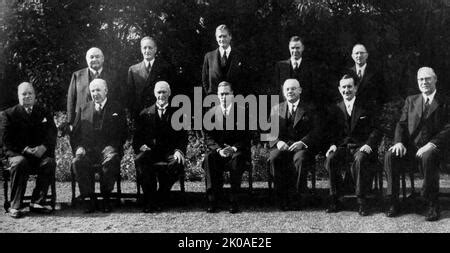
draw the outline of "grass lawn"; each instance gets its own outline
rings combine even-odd
[[[348,197],[344,200],[347,210],[334,214],[325,214],[325,210],[328,183],[324,181],[317,181],[318,188],[316,196],[305,196],[304,200],[307,205],[304,210],[283,212],[278,210],[270,199],[266,182],[258,182],[254,184],[254,191],[251,196],[245,192],[247,185],[243,182],[243,191],[240,196],[242,212],[237,214],[228,213],[226,204],[221,212],[214,214],[209,214],[204,211],[206,204],[204,192],[204,182],[186,182],[186,193],[180,193],[178,184],[174,185],[171,205],[161,213],[153,214],[146,214],[141,212],[141,208],[134,199],[123,200],[121,205],[115,207],[112,213],[106,214],[99,212],[92,214],[83,214],[81,208],[70,208],[70,183],[57,183],[57,209],[52,215],[44,215],[29,213],[24,218],[16,220],[11,218],[5,213],[0,214],[0,232],[100,232],[125,232],[140,233],[144,232],[157,233],[165,232],[170,233],[182,232],[187,233],[238,233],[242,232],[265,233],[284,232],[292,233],[355,232],[359,233],[374,232],[450,232],[450,199],[441,197],[442,208],[441,219],[436,222],[425,222],[422,214],[425,210],[419,198],[415,205],[409,201],[405,202],[403,206],[408,207],[398,218],[386,218],[383,212],[383,204],[374,199],[369,202],[372,207],[372,215],[365,217],[360,217],[356,211],[355,198]],[[444,174],[441,179],[441,191],[448,191],[450,187],[450,178]],[[134,182],[122,182],[123,192],[134,192],[136,187]],[[28,188],[28,194],[32,189],[34,183],[29,181]],[[2,181],[0,202],[3,203],[3,183]],[[420,188],[422,181],[416,179],[416,187]]]

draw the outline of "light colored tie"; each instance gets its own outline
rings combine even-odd
[[[101,109],[101,104],[97,103],[95,103],[95,109],[97,112],[101,111],[102,107]]]
[[[347,112],[349,116],[351,116],[352,110],[350,102],[347,106]]]
[[[362,71],[360,68],[358,71],[358,75],[357,73],[359,79],[362,79]]]

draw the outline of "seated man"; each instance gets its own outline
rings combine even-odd
[[[121,157],[123,152],[122,148],[127,134],[125,114],[121,106],[116,101],[111,101],[107,98],[108,90],[106,81],[102,79],[95,79],[90,83],[89,87],[92,100],[83,105],[77,112],[74,123],[73,143],[75,148],[75,157],[73,161],[73,167],[76,179],[79,185],[81,196],[85,198],[89,197],[91,201],[86,201],[86,206],[85,213],[91,213],[95,211],[95,181],[96,165],[101,166],[100,175],[100,188],[103,199],[103,212],[111,212],[112,210],[109,200],[117,177],[120,172],[120,165]]]
[[[307,166],[314,163],[314,156],[317,152],[318,147],[320,130],[319,119],[313,107],[300,100],[300,96],[302,89],[297,79],[287,79],[283,85],[283,93],[285,101],[273,107],[271,113],[271,117],[278,117],[279,127],[279,135],[269,142],[271,149],[269,158],[271,173],[274,178],[274,186],[280,209],[284,211],[289,210],[296,210],[300,209],[300,194],[307,190]]]
[[[18,94],[19,104],[6,110],[5,113],[5,124],[3,140],[3,145],[9,165],[11,178],[11,206],[9,210],[10,217],[19,218],[24,214],[19,210],[25,193],[29,174],[37,174],[36,186],[33,192],[30,207],[30,211],[46,212],[50,211],[43,204],[46,198],[49,186],[54,179],[56,163],[54,157],[54,151],[56,143],[57,130],[52,115],[42,107],[36,104],[35,90],[31,84],[27,82],[23,82],[18,87]]]
[[[171,124],[172,115],[175,111],[175,108],[169,105],[169,98],[171,94],[171,90],[169,84],[165,81],[158,81],[155,85],[154,94],[156,98],[156,103],[142,111],[137,120],[137,127],[133,142],[133,147],[137,155],[135,160],[136,168],[142,175],[142,184],[144,195],[144,207],[143,212],[147,213],[161,210],[161,206],[164,200],[168,198],[168,194],[173,185],[178,179],[180,174],[184,173],[184,168],[185,160],[184,153],[186,152],[187,136],[184,130],[175,131]],[[159,162],[167,163],[167,166],[153,166]],[[159,190],[157,184],[159,181]]]
[[[438,200],[439,190],[439,170],[441,161],[448,155],[448,151],[450,138],[450,100],[441,93],[436,90],[437,77],[433,69],[427,67],[423,67],[418,70],[417,77],[418,84],[421,94],[410,96],[406,98],[402,113],[395,130],[394,144],[385,155],[385,168],[387,176],[388,185],[388,189],[387,193],[390,198],[390,206],[386,214],[389,217],[395,217],[398,213],[399,177],[400,169],[415,167],[419,164],[424,176],[422,191],[423,196],[428,202],[428,209],[425,220],[430,221],[435,221],[439,219],[440,213],[440,209]]]
[[[204,132],[205,142],[208,148],[203,164],[203,169],[205,170],[206,190],[208,201],[208,207],[207,212],[216,212],[218,209],[217,200],[223,188],[223,171],[230,171],[230,182],[231,186],[230,205],[229,213],[238,213],[239,209],[236,195],[239,191],[241,183],[241,178],[245,168],[246,161],[250,161],[250,138],[246,123],[248,120],[248,114],[245,108],[240,106],[235,103],[233,95],[233,89],[230,83],[224,81],[219,83],[217,93],[220,104],[210,109],[206,115],[211,115],[211,122],[216,126],[220,126]],[[239,110],[247,117],[246,122],[240,122],[238,115]]]
[[[362,216],[368,215],[365,198],[368,193],[374,171],[371,171],[370,163],[376,163],[377,155],[377,148],[382,135],[375,125],[376,123],[376,116],[366,103],[368,101],[362,100],[356,95],[358,87],[355,82],[355,78],[350,75],[344,75],[339,83],[339,90],[342,96],[343,100],[337,103],[330,114],[332,118],[329,125],[331,133],[329,139],[331,144],[326,154],[326,161],[325,166],[329,173],[330,193],[330,201],[329,206],[326,212],[338,212],[341,207],[339,198],[342,193],[342,178],[340,173],[340,169],[348,169],[348,163],[351,162],[350,173],[355,189],[359,205],[358,213]]]

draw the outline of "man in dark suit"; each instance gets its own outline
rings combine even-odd
[[[108,85],[108,97],[110,101],[114,101],[122,103],[121,87],[115,82],[116,76],[112,71],[104,67],[104,57],[103,53],[99,48],[93,47],[88,50],[86,54],[86,60],[88,67],[82,69],[74,72],[72,76],[68,91],[67,100],[67,106],[68,128],[63,129],[65,132],[72,133],[77,110],[79,109],[92,100],[89,90],[89,85],[92,80],[98,78],[104,79]]]
[[[347,73],[357,77],[357,84],[358,88],[357,95],[360,100],[365,101],[371,103],[378,108],[382,106],[385,103],[389,101],[389,95],[387,87],[385,82],[383,73],[379,70],[372,64],[368,64],[367,61],[369,54],[366,49],[364,45],[360,44],[355,44],[352,50],[352,59],[354,60],[355,64],[347,70]]]
[[[216,49],[207,53],[204,58],[202,73],[202,85],[206,94],[217,94],[218,84],[224,81],[234,84],[233,85],[234,94],[245,94],[249,91],[242,85],[248,85],[242,80],[245,80],[243,68],[243,58],[240,52],[233,48],[231,48],[232,33],[226,25],[219,25],[216,29],[215,35],[219,48]]]
[[[269,144],[271,148],[269,160],[270,158],[271,173],[274,178],[274,185],[281,210],[291,210],[299,208],[300,199],[297,199],[298,203],[296,203],[295,196],[306,191],[307,187],[307,166],[314,162],[314,156],[316,153],[320,130],[319,120],[313,106],[304,102],[300,98],[302,90],[297,79],[288,79],[284,82],[283,89],[285,101],[273,107],[271,113],[271,118],[278,117],[279,127],[279,135],[273,137]]]
[[[137,121],[137,128],[133,143],[133,147],[137,155],[135,162],[137,168],[142,176],[142,183],[144,194],[144,207],[143,211],[147,213],[161,210],[161,205],[168,196],[168,194],[173,185],[178,179],[180,174],[184,172],[186,146],[187,144],[187,136],[185,130],[180,130],[176,131],[171,124],[172,115],[177,109],[170,106],[169,99],[171,92],[169,84],[165,81],[160,81],[155,84],[154,94],[156,98],[156,103],[141,112]],[[153,166],[159,162],[167,163],[167,166]]]
[[[129,110],[133,119],[137,118],[142,110],[154,104],[155,102],[155,98],[153,94],[155,83],[163,80],[172,83],[175,73],[173,70],[172,66],[160,57],[156,57],[157,49],[157,42],[151,37],[147,36],[142,38],[140,43],[141,47],[141,52],[143,56],[143,61],[130,67],[128,71],[127,88],[128,88],[127,101],[127,107]]]
[[[448,155],[450,136],[450,100],[441,94],[436,89],[437,77],[433,69],[427,67],[423,67],[418,70],[417,76],[418,84],[421,94],[410,96],[406,98],[400,119],[396,126],[394,144],[385,155],[385,169],[387,174],[388,186],[388,194],[390,198],[390,206],[386,214],[389,218],[398,215],[399,174],[401,169],[419,165],[424,176],[424,180],[422,189],[422,193],[428,204],[428,209],[425,220],[430,221],[439,220],[440,210],[438,199],[439,191],[439,174],[440,162]]]
[[[50,209],[43,206],[51,181],[54,180],[56,163],[55,164],[54,153],[57,133],[52,114],[40,106],[36,104],[35,92],[33,86],[27,82],[23,82],[18,87],[18,92],[19,104],[10,108],[5,111],[5,121],[3,141],[3,146],[8,160],[11,177],[11,206],[9,210],[10,217],[17,218],[22,216],[20,209],[25,192],[29,173],[37,174],[36,186],[33,192],[30,207],[30,211],[49,212]]]
[[[82,198],[90,197],[90,201],[86,201],[86,206],[85,213],[90,213],[95,211],[95,181],[96,165],[100,165],[100,188],[103,199],[103,212],[111,212],[111,206],[109,201],[110,195],[117,177],[120,172],[120,164],[122,153],[122,147],[125,140],[127,131],[125,113],[121,105],[117,101],[107,99],[108,90],[106,81],[102,79],[94,79],[89,86],[92,101],[85,104],[77,110],[77,114],[74,123],[74,128],[73,141],[75,149],[75,157],[73,161],[73,167]]]
[[[217,198],[221,193],[223,185],[223,172],[229,170],[230,174],[231,193],[230,196],[230,213],[235,213],[239,212],[237,197],[240,187],[242,175],[244,171],[246,162],[250,160],[250,137],[247,124],[248,120],[248,113],[245,107],[235,103],[233,96],[234,92],[230,83],[224,81],[219,84],[217,92],[220,103],[221,104],[210,109],[205,116],[215,127],[205,126],[204,137],[205,135],[205,142],[208,148],[203,164],[205,172],[206,186],[206,190],[208,201],[208,207],[207,212],[216,212],[218,208]],[[239,116],[244,115],[245,119]]]
[[[343,100],[336,104],[336,107],[332,108],[332,113],[329,114],[334,117],[329,121],[330,131],[329,141],[331,145],[326,153],[326,161],[325,166],[329,173],[330,193],[330,202],[326,213],[338,212],[341,208],[339,198],[342,193],[342,178],[340,172],[341,168],[348,168],[348,163],[351,162],[350,173],[359,205],[358,213],[362,216],[368,215],[368,211],[365,198],[370,189],[372,176],[374,172],[371,163],[375,163],[377,158],[377,149],[381,136],[381,134],[376,125],[376,115],[369,104],[362,100],[357,95],[357,87],[353,76],[348,75],[344,75],[339,83],[339,90],[342,96]]]
[[[302,87],[301,100],[308,103],[313,103],[319,106],[326,98],[320,94],[325,94],[326,90],[321,83],[317,82],[313,79],[313,68],[310,62],[304,59],[303,55],[304,47],[302,38],[298,36],[294,36],[290,38],[289,49],[291,57],[288,59],[277,62],[275,66],[274,81],[275,85],[279,91],[280,97],[284,101],[283,86],[284,82],[288,79],[297,79]]]

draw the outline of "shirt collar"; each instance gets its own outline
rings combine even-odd
[[[145,67],[148,68],[148,67],[150,63],[152,67],[153,66],[155,59],[154,57],[151,61],[149,61],[145,59],[144,60]]]
[[[220,55],[222,58],[223,56],[224,51],[226,52],[227,56],[228,57],[229,57],[231,50],[231,46],[227,46],[229,47],[225,50],[221,47],[219,47]]]
[[[290,59],[292,66],[294,66],[294,63],[297,62],[297,66],[299,67],[302,61],[302,56],[300,59],[296,60],[293,58]]]
[[[422,94],[422,95],[424,99],[425,102],[427,98],[427,96],[430,100],[430,104],[432,103],[434,98],[436,94],[436,90],[430,95],[428,95],[428,96],[423,93]]]
[[[90,70],[92,74],[95,74],[95,72],[98,72],[99,76],[102,72],[103,70],[103,68],[98,69],[100,70],[95,70],[89,67],[89,71]]]
[[[361,70],[361,74],[364,75],[366,67],[367,67],[367,63],[365,64],[361,67],[358,66],[360,65],[356,65],[356,73],[360,72],[358,71]]]
[[[292,106],[295,106],[293,107],[298,108],[298,105],[300,101],[300,100],[299,98],[296,102],[292,103],[288,102],[289,109],[292,109]]]
[[[22,106],[24,109],[25,111],[28,107],[32,112],[34,106],[35,105],[30,105],[32,106]]]
[[[225,108],[224,109],[221,105],[221,108],[222,112],[228,115],[231,109],[232,105],[232,103],[231,103]]]
[[[107,99],[106,97],[105,99],[101,104],[100,102],[101,109],[103,109],[106,103]],[[97,104],[97,103],[96,102],[96,104]]]
[[[156,104],[158,109],[162,109],[163,110],[167,109],[168,105],[168,103],[167,103],[163,106],[158,105],[160,104]]]
[[[350,105],[351,108],[353,108],[354,103],[356,99],[356,96],[354,96],[352,100],[348,101],[349,100],[344,99],[344,103],[346,107],[346,108]]]

